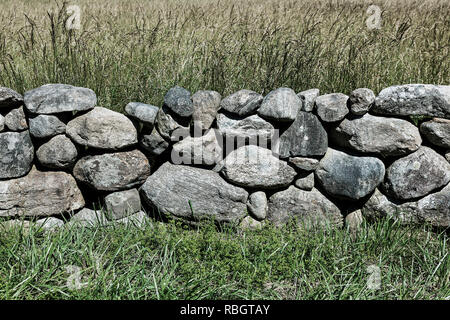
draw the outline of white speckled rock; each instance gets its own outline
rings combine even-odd
[[[61,121],[60,121],[58,117],[51,115],[39,115],[35,117],[29,118],[29,122],[30,132],[31,136],[37,138],[47,138],[55,136],[62,133],[65,133],[66,129],[66,125]]]
[[[170,89],[169,89],[164,98],[164,105],[177,115],[181,117],[189,117],[193,114],[194,108],[192,100],[190,91],[178,86],[176,86]]]
[[[271,141],[275,129],[273,125],[257,115],[252,115],[244,118],[234,117],[228,116],[224,114],[217,114],[217,126],[219,131],[225,138],[230,139],[234,139],[239,138],[245,141],[255,141],[258,139],[262,139],[265,141]]]
[[[308,89],[310,90],[303,91],[297,94],[297,95],[302,101],[302,106],[301,111],[310,112],[314,111],[316,97],[317,98],[320,94],[320,90],[318,89]]]
[[[11,131],[22,131],[28,129],[28,126],[24,111],[23,112],[23,107],[19,107],[10,111],[4,118],[6,127]]]
[[[258,113],[261,117],[275,121],[282,122],[291,122],[295,120],[297,114],[300,110],[302,106],[302,101],[295,93],[292,89],[286,88],[280,88],[270,92],[263,100],[259,109],[258,108]]]
[[[292,157],[294,158],[289,158],[288,162],[299,170],[308,172],[316,170],[319,164],[319,160],[311,158],[297,157]]]
[[[374,93],[371,89],[365,88],[359,88],[353,91],[352,91],[349,97],[350,110],[353,114],[358,115],[363,115],[367,113],[372,106],[376,98]]]
[[[30,171],[34,157],[34,148],[28,131],[21,132],[8,132],[0,133],[0,179],[16,178],[25,175]]]
[[[228,96],[222,100],[220,104],[221,108],[225,110],[238,116],[245,117],[250,115],[257,110],[260,106],[263,99],[262,95],[251,90],[243,89]]]

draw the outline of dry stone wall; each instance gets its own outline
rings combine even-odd
[[[27,225],[35,222],[51,229],[66,225],[91,226],[101,224],[143,222],[151,216],[166,216],[192,223],[207,219],[254,228],[269,222],[280,227],[293,219],[304,226],[328,225],[340,227],[346,222],[352,224],[363,216],[369,219],[391,217],[405,223],[426,223],[445,228],[450,226],[450,86],[415,84],[393,86],[382,90],[377,97],[371,89],[357,88],[348,96],[342,93],[321,94],[317,88],[297,93],[289,88],[278,88],[265,96],[250,90],[241,90],[224,98],[216,91],[201,90],[194,94],[177,86],[168,91],[161,107],[133,101],[124,107],[124,115],[97,105],[97,96],[92,90],[64,84],[47,84],[21,95],[11,89],[0,87],[0,216],[8,220],[3,225],[11,225],[24,219]]]

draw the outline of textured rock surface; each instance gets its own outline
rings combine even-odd
[[[217,114],[217,126],[219,131],[222,135],[228,139],[240,138],[244,141],[250,140],[251,141],[256,141],[257,139],[261,139],[266,141],[270,141],[274,133],[274,126],[257,115],[252,115],[245,118],[232,118],[227,116],[223,114]]]
[[[144,228],[146,224],[150,223],[149,222],[149,219],[145,212],[141,211],[138,212],[132,215],[113,221],[112,221],[108,224],[112,225],[117,224],[123,224],[127,226],[130,226],[140,228]]]
[[[352,91],[349,97],[350,110],[353,114],[358,115],[362,115],[367,113],[372,106],[376,98],[374,93],[371,89],[365,88],[359,88],[353,91]]]
[[[143,183],[150,174],[150,166],[147,158],[138,150],[127,152],[123,152],[83,157],[75,165],[73,172],[76,179],[99,191],[117,191],[132,188]]]
[[[348,96],[344,94],[340,93],[332,93],[330,94],[322,95],[316,98],[316,101],[315,101],[317,113],[321,120],[325,122],[334,122],[342,120],[349,112],[349,110],[347,106]]]
[[[197,92],[192,96],[192,100],[194,109],[192,119],[194,127],[200,130],[208,130],[211,126],[215,119],[220,108],[221,96],[218,92],[214,91],[201,90]]]
[[[69,174],[62,172],[42,172],[34,168],[25,177],[4,181],[0,181],[0,216],[12,216],[16,215],[25,216],[50,216],[79,209],[83,207],[85,203],[82,195],[73,177]]]
[[[302,156],[306,157],[311,156],[318,156],[323,155],[327,151],[328,143],[327,133],[316,116],[310,113],[299,111],[295,120],[286,131],[281,134],[279,142],[279,154],[281,158],[286,158],[291,157]]]
[[[73,226],[78,227],[88,227],[92,228],[101,226],[105,226],[109,223],[103,211],[99,210],[94,210],[85,208],[72,216],[70,220],[66,225],[69,228]]]
[[[446,86],[423,84],[408,84],[404,85],[393,86],[383,89],[376,98],[372,111],[376,113],[397,116],[422,115],[432,116],[450,119],[450,86]]]
[[[84,111],[94,108],[97,103],[97,98],[95,93],[90,89],[63,84],[47,84],[26,92],[24,96],[24,104],[29,112],[39,114],[50,114],[75,111]]]
[[[163,106],[159,111],[157,115],[157,129],[161,136],[168,141],[179,141],[179,137],[185,137],[189,135],[189,130],[188,123],[180,119],[175,119],[174,115],[170,113],[170,111],[167,107]]]
[[[420,147],[422,140],[418,128],[406,120],[374,116],[366,113],[364,116],[353,119],[344,119],[330,134],[333,142],[340,146],[349,148],[364,153],[373,153],[384,157],[405,155],[414,152]]]
[[[120,113],[101,107],[95,107],[93,110],[70,121],[67,125],[66,131],[68,136],[79,145],[106,150],[118,150],[132,145],[137,143],[137,131],[130,119]]]
[[[299,188],[300,189],[309,191],[313,189],[314,185],[314,173],[310,173],[310,174],[303,176],[299,178],[295,181],[295,186]]]
[[[263,220],[266,218],[268,209],[268,205],[267,198],[265,193],[261,191],[258,191],[251,194],[248,199],[247,205],[247,209],[250,215],[257,220]]]
[[[319,166],[316,171],[316,175],[323,188],[330,194],[338,197],[342,197],[354,200],[360,199],[371,193],[383,180],[385,169],[383,162],[377,158],[371,157],[360,157],[352,156],[340,151],[329,148],[325,156],[320,162]]]
[[[446,149],[450,149],[450,120],[435,118],[433,120],[422,123],[420,127],[420,132],[426,137],[428,141],[435,145]]]
[[[294,218],[301,224],[307,227],[319,225],[342,226],[343,222],[343,218],[338,208],[329,200],[316,189],[309,191],[301,190],[291,185],[287,190],[281,191],[274,194],[269,198],[269,209],[267,219],[276,225],[282,225]]]
[[[295,120],[297,113],[302,107],[302,103],[301,99],[297,96],[293,90],[288,88],[280,88],[270,92],[263,100],[259,109],[258,108],[258,113],[261,117],[281,122],[290,122]]]
[[[445,157],[448,161],[450,164],[450,152],[447,152],[445,155]]]
[[[293,157],[294,158],[289,158],[289,163],[299,170],[308,172],[311,171],[315,171],[317,168],[319,164],[319,160],[313,158]]]
[[[77,159],[78,152],[75,146],[71,141],[71,140],[64,135],[59,135],[52,138],[47,142],[40,146],[37,151],[36,154],[38,160],[43,166],[51,168],[62,169],[68,168],[74,165]]]
[[[14,178],[22,176],[26,174],[30,171],[34,157],[34,148],[28,131],[18,133],[10,132],[0,133],[0,179]]]
[[[211,129],[204,136],[196,137],[188,137],[173,145],[171,160],[176,164],[213,165],[222,160],[222,148],[217,139],[215,130]]]
[[[139,193],[137,189],[133,189],[129,190],[115,192],[110,194],[105,197],[105,204],[109,218],[113,220],[117,220],[138,212],[141,210],[141,203]]]
[[[181,117],[189,117],[193,114],[194,108],[193,103],[191,99],[191,93],[187,90],[178,86],[176,86],[170,89],[169,89],[164,98],[164,105],[177,115]]]
[[[237,149],[231,152],[224,160],[224,165],[221,172],[225,178],[227,180],[234,184],[251,188],[272,189],[289,185],[293,181],[296,174],[295,170],[284,161],[279,160],[277,157],[273,156],[272,151],[267,149],[252,145],[248,145]]]
[[[62,133],[65,133],[66,129],[66,125],[61,121],[60,121],[58,117],[51,115],[39,115],[29,119],[30,135],[36,138],[46,138],[55,136]]]
[[[23,102],[23,98],[20,94],[13,90],[9,88],[4,87],[0,87],[0,109],[14,107],[20,106]]]
[[[169,147],[169,143],[162,137],[156,129],[157,128],[153,128],[151,133],[147,135],[143,135],[140,141],[140,145],[144,150],[148,151],[151,155],[155,155],[157,156],[162,154]]]
[[[6,127],[11,131],[22,131],[28,129],[28,126],[24,111],[23,112],[23,107],[19,107],[10,111],[4,118]]]
[[[345,218],[345,225],[352,234],[354,234],[361,229],[361,226],[363,222],[363,216],[362,211],[358,209],[348,214]]]
[[[249,116],[259,108],[263,99],[262,95],[251,90],[243,89],[228,96],[221,101],[220,106],[224,110],[242,117]]]
[[[5,121],[4,117],[0,114],[0,132],[4,130],[5,125]]]
[[[155,123],[157,112],[158,114],[159,108],[155,106],[138,102],[131,102],[126,105],[125,110],[126,113],[133,118],[143,123],[143,124],[152,126]]]
[[[48,218],[44,218],[37,220],[35,224],[37,228],[45,232],[54,232],[60,229],[64,226],[64,221],[60,219],[53,217],[46,217]]]
[[[154,173],[150,176],[140,190],[143,197],[147,202],[161,213],[168,214],[184,219],[194,221],[204,219],[213,218],[217,221],[222,222],[237,222],[246,215],[246,205],[248,194],[244,189],[231,185],[221,178],[217,173],[207,170],[188,166],[174,165],[166,162]]]
[[[246,216],[241,222],[239,225],[239,229],[243,231],[247,231],[258,230],[262,229],[264,225],[264,221],[262,222],[257,220],[250,216]]]
[[[320,94],[320,90],[318,89],[308,89],[310,90],[303,91],[297,94],[297,95],[302,101],[302,106],[301,110],[306,112],[310,112],[314,110],[316,97],[317,98]]]
[[[405,200],[425,196],[434,190],[447,184],[450,180],[450,165],[446,159],[430,148],[422,146],[419,150],[405,157],[399,159],[392,163],[386,171],[386,178],[383,187],[388,195],[397,199]]]

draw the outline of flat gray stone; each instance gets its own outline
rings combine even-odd
[[[165,140],[170,141],[178,141],[184,137],[189,136],[189,123],[180,118],[173,115],[167,107],[163,106],[159,111],[157,115],[157,129],[159,133]]]
[[[192,103],[191,95],[190,91],[178,86],[169,89],[164,98],[164,105],[177,115],[181,117],[189,117],[193,114],[194,108],[193,101]]]
[[[344,119],[335,129],[331,130],[330,135],[333,142],[340,146],[364,153],[372,153],[384,157],[405,155],[415,151],[422,145],[422,140],[418,128],[406,120],[391,118],[374,116],[366,113],[364,116],[353,119]]]
[[[385,172],[385,167],[382,161],[377,158],[371,157],[358,157],[350,155],[340,151],[329,148],[327,152],[320,162],[319,166],[315,172],[319,182],[328,193],[334,196],[354,200],[360,199],[371,193],[383,180]]]
[[[404,85],[393,86],[383,89],[376,98],[375,103],[372,109],[374,113],[398,116],[409,116],[416,115],[431,116],[450,119],[450,86],[423,84],[408,84]]]
[[[195,93],[192,97],[193,105],[194,109],[192,119],[194,127],[200,131],[209,129],[214,121],[220,108],[221,96],[217,91],[202,90]]]
[[[272,91],[264,98],[258,111],[258,115],[264,118],[280,122],[291,122],[295,120],[298,112],[302,108],[302,103],[301,99],[297,96],[293,90],[288,88],[279,88]]]
[[[39,115],[29,119],[29,123],[30,131],[31,136],[37,138],[47,138],[55,136],[62,133],[65,133],[66,129],[66,125],[61,121],[60,121],[58,117],[51,115]]]
[[[433,120],[422,123],[420,127],[420,132],[426,137],[428,141],[435,145],[446,149],[450,149],[450,120],[435,118]]]
[[[26,176],[20,178],[4,181],[0,181],[0,216],[50,216],[73,211],[84,207],[85,202],[81,193],[74,179],[71,175],[64,172],[41,172],[34,167]]]
[[[156,129],[154,126],[151,133],[147,135],[142,136],[140,141],[140,145],[144,150],[148,151],[151,155],[155,155],[158,156],[162,154],[169,147],[169,143],[162,137]]]
[[[11,131],[24,131],[24,130],[28,129],[28,126],[24,111],[22,106],[20,107],[12,110],[4,117],[6,127]]]
[[[287,190],[281,191],[274,194],[269,198],[269,209],[267,219],[275,225],[280,226],[289,222],[293,219],[297,219],[297,223],[307,228],[318,226],[330,226],[341,227],[343,224],[343,218],[339,210],[335,205],[316,189],[309,191],[301,190],[291,185]]]
[[[260,94],[250,90],[243,89],[228,96],[221,101],[220,106],[223,109],[231,113],[241,117],[245,117],[250,115],[255,112],[260,106],[263,100],[263,96]]]
[[[365,88],[358,88],[351,92],[349,98],[350,110],[353,114],[358,115],[363,115],[367,113],[372,106],[374,102],[376,97],[374,93],[371,89]]]
[[[198,165],[212,166],[222,160],[223,155],[222,148],[217,139],[215,130],[211,128],[204,136],[196,137],[187,137],[173,145],[171,157],[171,161],[175,164]]]
[[[28,131],[21,132],[10,132],[0,133],[0,179],[16,178],[25,175],[30,171],[34,157],[34,148]]]
[[[23,103],[23,99],[22,95],[21,95],[15,91],[9,88],[4,87],[0,87],[0,109],[7,108],[15,107],[19,106]]]
[[[332,93],[330,94],[322,95],[316,98],[316,101],[315,101],[317,113],[320,119],[325,122],[336,122],[342,120],[350,112],[347,106],[348,96],[344,94],[340,93]]]
[[[110,194],[105,197],[105,205],[107,210],[108,216],[111,220],[118,220],[141,211],[141,203],[139,193],[137,189],[132,189],[130,190],[121,191],[115,192]]]
[[[399,159],[392,163],[386,171],[386,178],[383,186],[386,194],[397,199],[406,200],[424,196],[450,182],[450,165],[446,159],[430,148],[422,146],[415,152],[405,157]]]
[[[299,170],[308,172],[316,170],[319,164],[319,160],[312,158],[296,157],[292,157],[294,158],[289,158],[289,163]]]
[[[316,97],[317,98],[320,94],[320,90],[315,88],[316,89],[311,89],[298,93],[297,95],[302,101],[302,106],[301,111],[310,112],[314,111]]]
[[[122,152],[92,156],[87,156],[80,159],[76,164],[73,170],[73,174],[77,180],[86,184],[92,188],[99,191],[116,191],[130,189],[143,183],[150,174],[150,165],[148,159],[138,150]]]
[[[252,145],[248,145],[233,151],[224,159],[224,165],[221,172],[227,181],[240,186],[259,189],[275,189],[280,187],[287,186],[293,181],[296,175],[296,171],[285,162],[280,160],[272,154],[271,150]]]
[[[251,194],[248,199],[247,205],[247,209],[250,215],[254,218],[259,221],[263,220],[266,218],[268,209],[268,205],[267,198],[265,193],[261,191],[258,191]]]
[[[306,157],[311,156],[320,156],[325,154],[328,146],[328,138],[325,130],[317,117],[311,113],[299,111],[295,120],[286,131],[281,134],[279,142],[279,154],[281,158],[295,157],[300,156]]]
[[[274,134],[275,130],[273,125],[257,115],[253,115],[243,118],[228,116],[224,114],[217,114],[217,126],[219,131],[226,139],[230,139],[230,141],[234,141],[236,139],[240,139],[243,141],[254,141],[261,140],[269,142]]]
[[[247,191],[242,188],[231,185],[221,178],[220,175],[212,171],[189,166],[175,165],[166,162],[154,173],[149,177],[140,190],[143,197],[146,202],[161,213],[170,215],[190,221],[195,221],[212,218],[219,222],[231,222],[236,223],[242,219],[246,214],[246,206],[248,195]]]
[[[131,117],[143,123],[144,125],[153,126],[155,122],[157,114],[159,110],[159,107],[152,105],[142,103],[138,102],[129,102],[125,108],[125,112]]]
[[[95,93],[91,89],[72,86],[65,84],[47,84],[26,92],[24,96],[24,102],[25,106],[29,112],[39,114],[51,114],[64,112],[83,111],[89,110],[95,107],[97,103],[97,98]]]
[[[137,132],[131,120],[124,115],[114,111],[101,107],[95,107],[93,110],[72,120],[67,124],[66,131],[67,135],[75,142],[79,145],[104,150],[119,150],[133,145],[137,143]]]
[[[64,135],[59,135],[50,139],[50,140],[39,147],[36,153],[37,158],[40,164],[46,167],[51,168],[60,169],[64,169],[72,167],[75,163],[77,159],[78,153],[76,148],[69,138]]]
[[[314,187],[314,173],[310,173],[308,174],[303,176],[299,178],[295,181],[295,186],[302,190],[311,191]]]

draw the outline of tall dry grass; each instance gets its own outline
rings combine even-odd
[[[447,0],[416,1],[300,0],[230,0],[126,1],[110,0],[93,2],[85,0],[67,2],[28,0],[0,0],[0,86],[11,87],[21,92],[46,83],[62,82],[91,88],[97,92],[101,105],[120,111],[129,100],[160,104],[165,91],[176,83],[193,91],[200,89],[214,89],[225,95],[244,87],[263,93],[281,86],[290,87],[297,91],[317,87],[323,92],[348,92],[358,87],[368,87],[377,91],[386,86],[403,83],[426,83],[449,84],[450,6]],[[65,30],[66,5],[77,4],[81,9],[82,30]],[[369,30],[366,25],[367,9],[372,3],[382,7],[382,27],[378,30]]]

